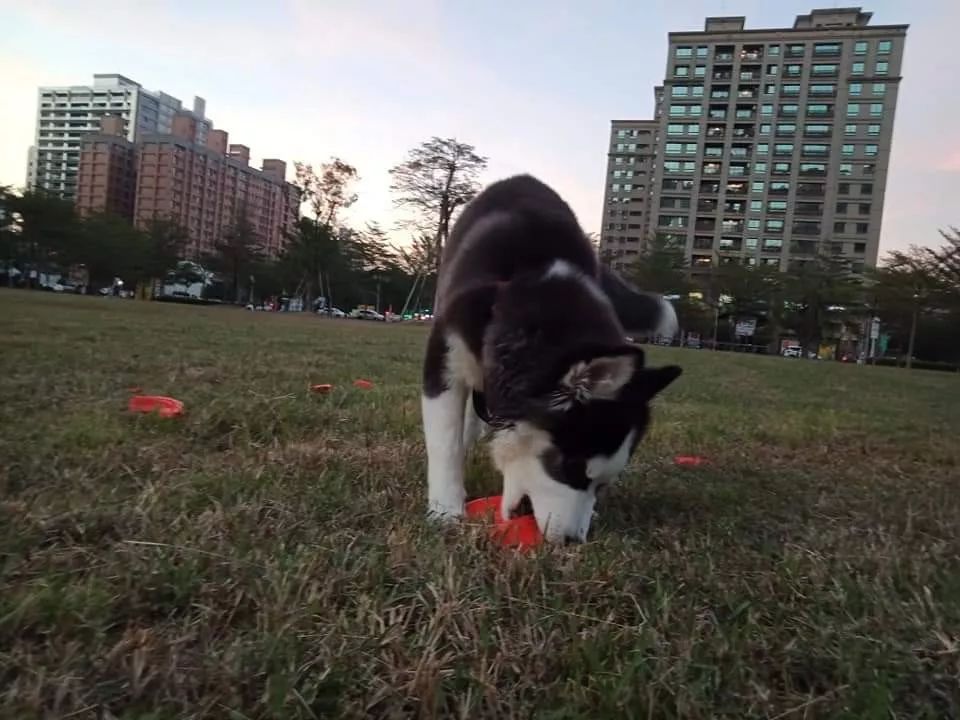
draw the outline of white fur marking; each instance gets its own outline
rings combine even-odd
[[[589,459],[586,466],[586,474],[592,480],[604,482],[612,481],[627,466],[636,433],[636,429],[631,429],[626,436],[620,447],[610,456],[599,455]]]
[[[483,375],[480,363],[477,357],[471,352],[463,338],[453,333],[448,333],[446,337],[448,348],[446,360],[447,378],[448,383],[464,383],[471,389],[483,390]]]
[[[556,278],[570,279],[578,282],[583,286],[597,299],[603,301],[607,306],[611,304],[609,298],[595,281],[581,270],[568,261],[561,259],[557,259],[550,266],[544,276],[545,279]]]
[[[539,527],[548,541],[562,541],[568,537],[584,540],[589,529],[595,503],[595,493],[592,487],[585,491],[576,490],[553,479],[544,469],[541,456],[552,444],[547,433],[527,423],[520,423],[514,428],[500,431],[495,435],[491,449],[494,463],[504,478],[501,512],[506,516],[520,501],[524,494],[530,498]]]

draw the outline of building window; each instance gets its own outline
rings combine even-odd
[[[706,58],[708,55],[708,46],[696,46],[696,58]]]
[[[826,174],[826,166],[822,163],[813,163],[805,162],[800,164],[800,168],[799,171],[801,175],[817,175],[822,176]]]
[[[774,146],[774,155],[792,155],[795,146],[791,143],[776,143]]]
[[[749,206],[750,212],[762,212],[763,206],[763,202],[760,200],[751,200]]]
[[[776,92],[776,84],[766,84],[764,87],[764,94],[769,95],[774,95]]]
[[[699,78],[705,77],[706,71],[706,66],[701,65],[697,65],[694,69],[694,77]]]
[[[815,117],[822,116],[831,116],[832,114],[833,106],[828,104],[807,104],[807,116]]]
[[[838,66],[835,64],[814,64],[812,67],[811,74],[816,77],[817,76],[823,77],[832,76],[836,76],[838,71]]]
[[[787,201],[779,200],[770,200],[767,206],[768,212],[770,212],[782,214],[786,212],[787,208]]]
[[[869,216],[871,211],[871,205],[868,203],[858,203],[858,211],[859,215],[864,216]]]
[[[761,194],[764,192],[765,186],[765,181],[753,181],[751,184],[751,193]]]
[[[766,67],[766,74],[769,76],[777,76],[779,71],[779,66],[774,64],[768,64]]]
[[[767,170],[767,162],[755,162],[753,168],[753,174],[758,175],[762,175],[766,174]]]
[[[769,143],[758,143],[756,146],[756,153],[762,155],[768,154],[769,150]]]
[[[856,75],[863,75],[865,72],[865,62],[853,62],[851,69],[851,74]]]
[[[872,86],[872,91],[875,96],[885,96],[886,84],[884,83],[874,83]]]
[[[880,134],[880,124],[869,124],[867,127],[867,135],[876,136]]]
[[[693,57],[693,48],[689,46],[680,46],[675,49],[675,58],[689,58]]]
[[[779,56],[782,48],[778,45],[771,45],[766,48],[767,55],[772,57]]]
[[[747,220],[746,226],[748,230],[755,231],[760,231],[760,219],[752,218]]]
[[[870,117],[881,117],[883,114],[883,103],[871,103],[870,106]]]
[[[844,130],[844,134],[848,136],[855,136],[857,133],[857,124],[846,124]]]
[[[781,91],[782,96],[792,97],[796,97],[800,95],[800,84],[788,84],[782,86]]]
[[[846,195],[850,195],[850,183],[839,183],[837,187],[838,189],[838,194]]]
[[[856,83],[850,83],[848,92],[850,96],[860,96],[862,93],[863,84],[858,82]]]
[[[856,223],[856,234],[867,234],[869,229],[868,223]]]
[[[889,63],[886,61],[877,61],[875,68],[875,75],[884,75],[888,74]]]
[[[891,53],[892,49],[892,41],[888,40],[882,40],[878,42],[877,51],[878,55],[886,55]]]
[[[793,137],[796,132],[796,124],[792,123],[778,123],[776,127],[776,136],[781,137]]]
[[[761,116],[771,116],[773,113],[773,104],[761,104]]]
[[[689,66],[681,65],[683,66],[676,66],[673,73],[675,77],[689,77]]]
[[[854,44],[854,55],[866,55],[868,50],[868,42],[864,41],[859,41]]]
[[[809,87],[809,94],[816,96],[833,96],[836,92],[836,85],[832,84],[814,84]]]
[[[860,107],[861,107],[859,103],[848,103],[846,109],[846,113],[847,117],[858,117],[860,113]]]
[[[868,157],[875,157],[878,153],[878,145],[874,144],[866,144],[864,147],[864,155]]]
[[[833,232],[839,234],[844,234],[846,231],[846,223],[842,221],[835,221],[833,224]]]
[[[681,135],[685,134],[685,125],[681,124],[668,124],[667,130],[667,134],[672,136],[675,135]]]
[[[787,56],[792,57],[803,57],[805,50],[805,46],[802,44],[791,44],[787,45],[786,52]]]
[[[791,171],[791,163],[787,162],[775,162],[773,166],[772,174],[777,175],[789,175]]]
[[[799,77],[802,73],[802,65],[796,64],[789,64],[784,66],[784,74],[789,77]]]
[[[855,146],[852,144],[842,144],[842,155],[846,157],[852,157],[854,154]]]
[[[835,208],[835,212],[838,214],[847,214],[848,202],[837,202]]]
[[[785,104],[780,106],[780,116],[785,117],[794,117],[798,115],[798,110],[799,106],[795,104]]]
[[[784,220],[778,219],[767,219],[766,221],[765,228],[767,232],[783,232],[784,226]]]
[[[862,195],[872,195],[873,189],[873,183],[865,183],[861,185],[860,190]]]
[[[689,95],[689,87],[685,85],[674,85],[671,90],[671,97],[685,97]]]
[[[764,238],[762,246],[762,250],[768,252],[778,252],[782,247],[782,238]],[[780,223],[782,230],[783,221],[773,221]]]
[[[814,45],[813,52],[814,56],[831,56],[840,55],[842,47],[841,43],[831,42],[825,42],[823,43],[815,43]]]

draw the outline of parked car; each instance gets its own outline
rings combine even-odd
[[[783,357],[788,358],[803,358],[803,349],[799,346],[790,346],[785,348],[782,353]]]
[[[385,317],[380,313],[373,310],[357,308],[350,313],[350,317],[357,319],[369,320],[384,321]]]
[[[338,319],[346,317],[346,313],[340,309],[335,307],[327,308],[324,307],[317,310],[317,314],[329,316],[329,317]]]

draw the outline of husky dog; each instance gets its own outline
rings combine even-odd
[[[428,513],[445,518],[462,516],[465,501],[464,454],[484,430],[492,434],[492,459],[503,477],[503,517],[513,516],[526,496],[540,528],[549,541],[585,541],[599,489],[614,480],[625,466],[649,423],[648,402],[682,373],[680,367],[645,368],[643,351],[626,340],[625,327],[652,335],[674,336],[678,322],[671,304],[659,296],[637,292],[602,267],[570,207],[552,189],[529,175],[520,175],[492,184],[467,205],[453,228],[444,251],[435,301],[434,320],[424,360],[422,412],[428,462]]]

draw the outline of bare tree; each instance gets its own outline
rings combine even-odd
[[[394,205],[412,210],[412,224],[421,232],[433,238],[435,267],[438,271],[444,244],[448,236],[453,217],[458,210],[476,195],[479,189],[479,175],[486,168],[487,158],[477,155],[474,146],[449,138],[435,137],[410,150],[405,160],[390,170],[392,180],[390,188],[395,194]]]

